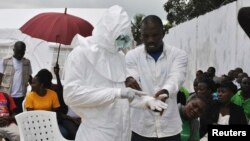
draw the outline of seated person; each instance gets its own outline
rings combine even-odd
[[[219,85],[218,92],[218,101],[216,101],[215,106],[213,109],[212,117],[214,117],[212,125],[213,124],[224,125],[243,124],[247,124],[247,122],[246,118],[244,114],[244,111],[242,107],[235,104],[231,102],[231,98],[234,96],[237,91],[237,86],[232,83],[234,82],[230,81],[226,81],[228,80],[224,81]],[[207,134],[200,140],[203,141],[207,141],[208,139]]]
[[[237,86],[233,84],[233,82],[229,81],[231,82],[226,82],[221,84],[218,89],[218,101],[217,108],[214,109],[214,114],[216,114],[216,117],[215,124],[225,125],[238,124],[247,124],[246,115],[245,117],[244,111],[242,107],[235,104],[231,102],[231,99],[237,91]]]
[[[68,109],[67,115],[62,116],[61,122],[65,129],[67,129],[68,133],[69,134],[67,139],[74,140],[75,140],[75,138],[76,134],[81,122],[81,118],[69,108]]]
[[[20,139],[18,127],[15,122],[15,118],[14,117],[15,115],[14,110],[16,107],[15,103],[12,97],[2,92],[0,92],[0,139],[3,138],[5,138],[11,141],[20,141]]]
[[[43,74],[38,72],[38,74],[33,78],[31,86],[32,86],[32,88],[31,92],[28,92],[26,98],[25,103],[25,107],[28,111],[31,110],[43,110],[52,111],[56,112],[57,110],[60,106],[58,98],[56,92],[52,90],[46,88],[46,82],[47,76],[40,75]]]
[[[182,86],[181,88],[180,86],[180,89],[177,94],[177,103],[180,103],[181,105],[185,105],[187,100],[189,96],[189,92],[186,88]]]
[[[56,92],[60,105],[60,106],[57,113],[61,116],[58,119],[59,125],[63,126],[63,127],[67,133],[67,135],[68,136],[64,137],[70,140],[74,140],[76,135],[77,130],[80,124],[81,120],[78,115],[73,114],[73,111],[69,110],[63,99],[63,87],[60,78],[59,73],[60,69],[58,64],[57,62],[54,68],[54,72],[57,80],[57,84],[53,84],[52,81],[52,76],[51,72],[46,69],[43,69],[38,72],[44,76],[48,76],[47,78],[45,87]]]
[[[52,86],[48,86],[48,88],[54,90],[57,94],[59,100],[60,106],[59,110],[61,114],[60,122],[67,131],[68,132],[68,136],[67,139],[71,140],[75,140],[76,133],[81,122],[81,118],[77,115],[69,108],[68,107],[65,103],[63,97],[63,87],[61,82],[59,73],[60,69],[59,65],[57,62],[54,68],[54,73],[56,77],[57,83],[55,84],[50,85]],[[51,78],[50,82],[52,80],[52,76],[51,74]],[[51,73],[49,72],[47,70],[47,73]],[[46,73],[46,70],[44,70],[45,71]]]
[[[236,93],[231,99],[231,101],[237,105],[242,107],[244,111],[246,118],[247,116],[248,123],[250,120],[250,77],[243,77],[242,81],[241,82],[241,90]]]
[[[199,133],[199,126],[200,124],[198,118],[205,112],[207,105],[206,99],[204,97],[200,97],[196,95],[193,95],[189,100],[185,106],[181,105],[179,106],[179,110],[182,121],[182,127],[183,129],[181,133],[181,141],[198,141],[200,140]]]
[[[206,106],[206,110],[205,111],[200,117],[200,128],[199,133],[200,131],[200,136],[201,138],[207,133],[208,129],[207,130],[208,125],[213,123],[214,119],[213,113],[214,113],[215,104],[215,100],[213,100],[213,94],[216,90],[216,86],[213,80],[209,78],[206,75],[198,81],[197,89],[197,93],[196,94],[192,94],[189,98],[189,99],[193,96],[197,95],[197,96],[205,98],[208,104],[208,106]]]
[[[49,89],[54,90],[57,94],[59,100],[60,106],[59,111],[64,114],[67,114],[68,108],[68,107],[65,103],[63,97],[63,86],[61,82],[59,72],[60,72],[60,68],[58,63],[57,62],[54,68],[54,75],[55,73],[57,83],[55,84],[51,83],[51,86],[48,86]],[[52,81],[52,74],[51,77],[50,81]]]
[[[57,113],[57,118],[59,123],[59,127],[62,134],[66,139],[68,135],[68,133],[64,127],[60,124],[60,118],[59,118],[61,113],[59,111],[60,105],[56,92],[50,89],[48,89],[48,84],[49,86],[51,82],[50,78],[51,73],[47,70],[48,71],[43,71],[47,69],[43,69],[41,70],[40,70],[34,78],[33,78],[31,86],[32,88],[31,92],[28,92],[26,96],[25,104],[24,104],[27,111],[34,110],[40,110],[53,111]],[[49,73],[50,73],[50,75],[48,75]]]

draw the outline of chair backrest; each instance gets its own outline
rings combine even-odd
[[[69,141],[64,138],[63,137],[60,132],[57,121],[56,114],[55,112],[45,111],[40,110],[37,110],[33,111],[29,111],[23,112],[15,116],[15,118],[17,122],[20,134],[20,137],[21,141]]]
[[[25,102],[26,98],[25,98],[22,103],[22,109],[24,112],[28,110],[25,108]]]

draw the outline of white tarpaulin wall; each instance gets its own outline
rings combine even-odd
[[[220,76],[223,74],[227,74],[229,70],[234,69],[237,67],[242,67],[244,71],[250,74],[249,56],[250,54],[250,40],[244,32],[238,23],[237,17],[238,11],[241,7],[250,6],[250,1],[243,0],[239,0],[236,2],[234,2],[197,18],[179,25],[171,29],[169,33],[165,37],[169,44],[184,49],[188,54],[189,60],[187,77],[184,86],[188,88],[189,90],[193,90],[193,86],[192,86],[196,71],[200,69],[206,71],[209,66],[214,66],[216,69],[216,75]]]

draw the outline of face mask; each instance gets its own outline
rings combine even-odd
[[[130,37],[131,36],[125,35],[119,35],[115,41],[115,45],[118,49],[122,49],[131,47],[132,43],[132,41]]]

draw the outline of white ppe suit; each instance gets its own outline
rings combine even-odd
[[[78,44],[69,55],[66,62],[65,67],[64,101],[70,108],[82,118],[82,122],[78,130],[75,141],[130,141],[131,135],[129,116],[129,106],[131,105],[137,107],[146,107],[145,101],[140,97],[134,99],[130,104],[128,99],[121,99],[117,98],[117,94],[121,93],[121,88],[125,88],[125,84],[124,82],[126,78],[125,69],[125,59],[124,54],[118,52],[118,48],[116,48],[114,44],[117,37],[122,34],[130,34],[130,21],[126,12],[120,6],[114,6],[109,8],[94,29],[91,37],[84,38],[79,36],[74,37],[72,44]]]

